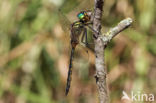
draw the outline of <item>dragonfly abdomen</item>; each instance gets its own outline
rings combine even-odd
[[[69,91],[72,78],[72,61],[74,53],[75,48],[72,48],[70,58],[69,68],[68,73],[67,82],[66,87],[66,91],[65,93],[67,96]]]

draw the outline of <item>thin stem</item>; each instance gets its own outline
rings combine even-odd
[[[104,35],[101,35],[101,40],[102,38],[103,42],[105,45],[113,39],[113,37],[114,37],[122,31],[128,28],[132,23],[132,19],[130,18],[126,18],[128,19],[125,19],[119,22],[118,25],[109,30],[108,32],[104,33]]]

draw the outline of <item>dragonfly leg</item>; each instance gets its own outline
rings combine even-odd
[[[84,45],[85,44],[86,47],[90,48],[91,45],[94,45],[94,43],[88,43],[87,28],[84,28],[84,31],[82,35],[81,41]],[[85,42],[84,40],[85,38]]]
[[[88,42],[87,33],[87,29],[85,27],[84,29],[85,41],[85,45],[88,46]]]
[[[89,25],[87,25],[88,27],[93,33],[98,34],[100,33],[98,32],[93,29],[94,28]]]
[[[88,46],[87,35],[87,29],[85,28],[84,27],[84,31],[82,35],[81,41],[84,45],[85,43],[86,48]],[[84,40],[85,38],[85,42]]]
[[[81,42],[84,44],[85,44],[84,39],[84,35],[85,37],[84,31],[81,38]]]

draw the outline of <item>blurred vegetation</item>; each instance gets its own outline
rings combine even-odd
[[[69,95],[65,97],[65,87],[68,68],[70,48],[70,40],[69,36],[70,32],[70,22],[77,20],[76,15],[79,11],[89,9],[93,10],[94,0],[20,0],[1,0],[0,3],[0,103],[97,103],[98,97],[94,76],[95,71],[94,60],[94,55],[92,51],[88,50],[88,54],[86,48],[82,46],[77,47],[73,65],[73,75],[72,84]],[[129,92],[138,90],[147,93],[152,93],[156,94],[156,81],[155,83],[156,75],[156,45],[155,47],[156,39],[156,0],[105,0],[104,10],[102,22],[103,26],[103,31],[105,31],[109,28],[116,25],[121,20],[127,17],[131,17],[134,21],[132,26],[118,35],[108,46],[105,53],[105,58],[108,71],[108,84],[109,86],[111,103],[121,103],[122,90]],[[91,39],[91,32],[90,37]]]

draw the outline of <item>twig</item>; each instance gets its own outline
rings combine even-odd
[[[131,25],[132,21],[132,19],[131,18],[127,18],[127,19],[122,20],[119,24],[108,31],[109,32],[104,33],[104,35],[101,35],[101,39],[102,39],[105,45],[113,39],[113,37],[114,37],[122,31],[129,27]]]
[[[105,48],[110,40],[113,40],[111,39],[117,35],[117,34],[125,29],[131,25],[132,21],[132,19],[128,18],[120,22],[117,26],[112,29],[111,29],[106,33],[104,35],[100,35],[101,33],[101,21],[103,8],[104,0],[95,0],[94,14],[93,23],[93,29],[97,32],[93,34],[95,46],[95,58],[96,56],[95,62],[96,72],[95,76],[98,89],[99,95],[99,99],[100,103],[107,103],[109,102],[108,98],[109,98],[108,94],[108,90],[106,80],[106,73],[107,75],[106,71],[107,71],[105,64],[104,57],[104,52]]]

